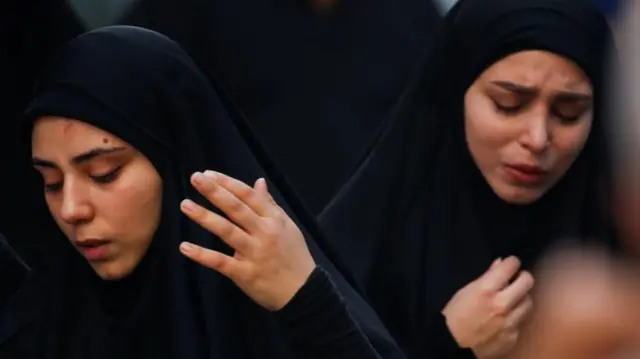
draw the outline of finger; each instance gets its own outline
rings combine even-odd
[[[253,238],[228,220],[217,214],[202,207],[190,200],[184,200],[180,205],[182,212],[195,222],[208,231],[214,234],[231,247],[241,253],[248,253],[253,244]]]
[[[265,196],[268,200],[274,207],[274,209],[281,212],[283,211],[282,209],[277,203],[271,194],[270,194],[266,180],[263,177],[256,182],[256,186],[259,186],[259,192]]]
[[[181,252],[190,259],[202,265],[217,271],[223,275],[233,280],[239,276],[241,271],[241,264],[239,260],[219,252],[204,248],[188,242],[182,242],[179,248]]]
[[[517,328],[528,316],[532,312],[533,308],[533,300],[528,296],[522,300],[511,310],[507,316],[505,321],[505,325],[509,328]]]
[[[265,179],[264,178],[260,178],[255,182],[254,189],[258,194],[268,201],[271,205],[276,206],[277,206],[277,204],[271,195],[268,190],[268,187]]]
[[[254,189],[245,183],[236,179],[221,173],[207,170],[203,174],[210,178],[223,187],[241,201],[245,203],[250,209],[260,216],[267,217],[270,215],[272,207],[268,200],[264,197],[259,195]],[[266,192],[266,181],[264,184]]]
[[[497,265],[501,263],[502,262],[502,258],[497,258],[491,265],[489,269],[490,270],[491,270],[497,267]]]
[[[534,278],[528,271],[522,271],[514,282],[496,295],[496,302],[508,309],[510,309],[524,298],[532,290],[534,283]]]
[[[245,230],[251,233],[259,228],[258,222],[262,218],[257,214],[242,201],[212,178],[201,173],[195,173],[191,178],[192,184],[198,191],[201,194],[215,206],[227,215],[229,219]]]
[[[499,262],[495,267],[489,269],[483,276],[482,281],[482,287],[488,291],[499,291],[506,287],[510,280],[518,271],[521,264],[518,258],[511,256]]]

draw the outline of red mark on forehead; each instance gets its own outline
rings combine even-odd
[[[73,120],[67,119],[65,119],[62,128],[62,134],[65,135],[70,135],[72,131],[76,128],[77,128],[78,122]]]
[[[103,137],[102,142],[104,143],[102,144],[107,144],[109,143],[109,139],[107,137]]]

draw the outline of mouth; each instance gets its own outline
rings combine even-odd
[[[86,259],[91,262],[96,261],[104,260],[108,254],[111,241],[107,240],[99,239],[88,239],[84,240],[79,240],[74,242],[75,246]]]
[[[534,185],[542,182],[548,173],[549,172],[544,170],[540,167],[531,165],[523,164],[518,164],[514,165],[505,165],[507,173],[512,180],[517,183],[528,185]]]

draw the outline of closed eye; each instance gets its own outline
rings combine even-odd
[[[97,183],[104,184],[112,182],[117,178],[123,166],[119,166],[113,170],[103,175],[92,175],[91,178]]]

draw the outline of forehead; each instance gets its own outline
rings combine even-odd
[[[552,53],[544,51],[535,50],[533,51],[524,51],[516,53],[504,58],[490,66],[481,76],[484,80],[493,81],[512,81],[524,86],[538,86],[549,85],[566,90],[580,90],[585,91],[591,89],[590,80],[584,72],[576,63],[565,57]]]
[[[34,155],[50,153],[54,151],[59,152],[79,152],[101,145],[125,145],[124,141],[110,133],[94,126],[78,120],[52,116],[39,118],[35,121],[32,134],[32,151]]]

